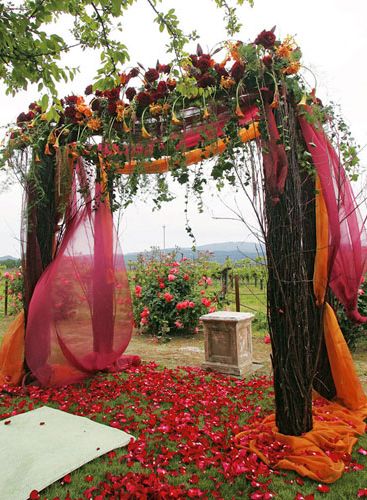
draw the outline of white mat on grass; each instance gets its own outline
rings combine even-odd
[[[128,444],[132,436],[120,430],[96,423],[85,417],[81,417],[69,414],[65,412],[44,406],[44,407],[0,421],[0,499],[13,500],[22,500],[27,499],[31,491],[35,489],[39,491],[91,460],[112,450]]]

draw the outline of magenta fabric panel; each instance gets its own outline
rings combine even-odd
[[[264,107],[268,136],[267,138],[261,138],[263,165],[265,181],[265,187],[273,202],[275,204],[280,201],[280,196],[284,191],[285,183],[288,173],[288,161],[284,146],[281,141],[273,111],[270,105],[265,98]]]
[[[305,141],[320,179],[329,219],[329,243],[330,247],[329,256],[330,287],[340,302],[344,305],[348,317],[357,322],[367,322],[367,318],[361,316],[357,309],[358,290],[367,268],[367,240],[366,231],[348,178],[336,152],[322,129],[317,129],[307,122],[305,118],[300,116],[299,120]]]
[[[79,381],[97,370],[113,369],[129,343],[131,337],[133,324],[132,307],[127,274],[122,254],[113,225],[112,215],[108,203],[100,200],[100,188],[97,184],[93,206],[90,198],[84,198],[82,203],[77,203],[76,188],[78,183],[74,182],[74,192],[70,201],[69,212],[70,216],[64,236],[55,259],[44,272],[36,286],[30,305],[26,333],[26,361],[33,374],[43,386],[62,385]],[[79,182],[82,177],[79,171]]]

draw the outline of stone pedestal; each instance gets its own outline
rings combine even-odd
[[[203,322],[205,341],[205,362],[201,365],[205,369],[216,371],[232,375],[241,376],[249,372],[252,366],[252,338],[251,323],[255,315],[248,313],[225,311],[219,311],[205,315],[200,318]]]

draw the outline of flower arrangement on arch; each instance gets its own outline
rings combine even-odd
[[[175,254],[167,254],[155,253],[149,256],[141,255],[133,265],[132,276],[132,289],[135,326],[143,333],[158,337],[168,337],[178,335],[188,335],[197,333],[200,315],[216,311],[218,304],[218,298],[213,288],[211,278],[200,273],[200,268],[190,259],[183,258],[178,261]]]
[[[252,42],[225,42],[206,54],[199,44],[196,51],[178,64],[163,64],[159,62],[153,67],[145,68],[140,65],[121,72],[111,88],[99,89],[90,84],[85,90],[85,96],[70,95],[56,103],[47,111],[48,100],[30,104],[27,112],[21,113],[17,119],[17,127],[10,130],[7,148],[11,157],[11,151],[20,150],[32,145],[37,154],[54,155],[61,145],[72,144],[80,155],[92,150],[97,154],[97,145],[92,146],[91,141],[94,136],[102,136],[104,141],[120,144],[141,144],[133,152],[134,159],[147,158],[147,150],[144,146],[144,140],[152,144],[151,157],[155,159],[171,154],[177,147],[177,134],[194,123],[213,123],[224,109],[238,119],[243,118],[243,109],[249,102],[243,97],[258,93],[260,89],[268,88],[273,98],[272,106],[277,107],[279,100],[279,87],[289,79],[297,79],[300,68],[301,51],[291,36],[278,41],[273,30],[263,30]],[[125,153],[116,155],[116,161],[129,161]],[[301,81],[299,81],[300,97],[304,93]],[[206,143],[206,133],[202,133],[202,145]]]

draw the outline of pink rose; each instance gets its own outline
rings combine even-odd
[[[172,282],[173,281],[177,278],[176,277],[174,274],[169,274],[168,277],[168,281]]]

